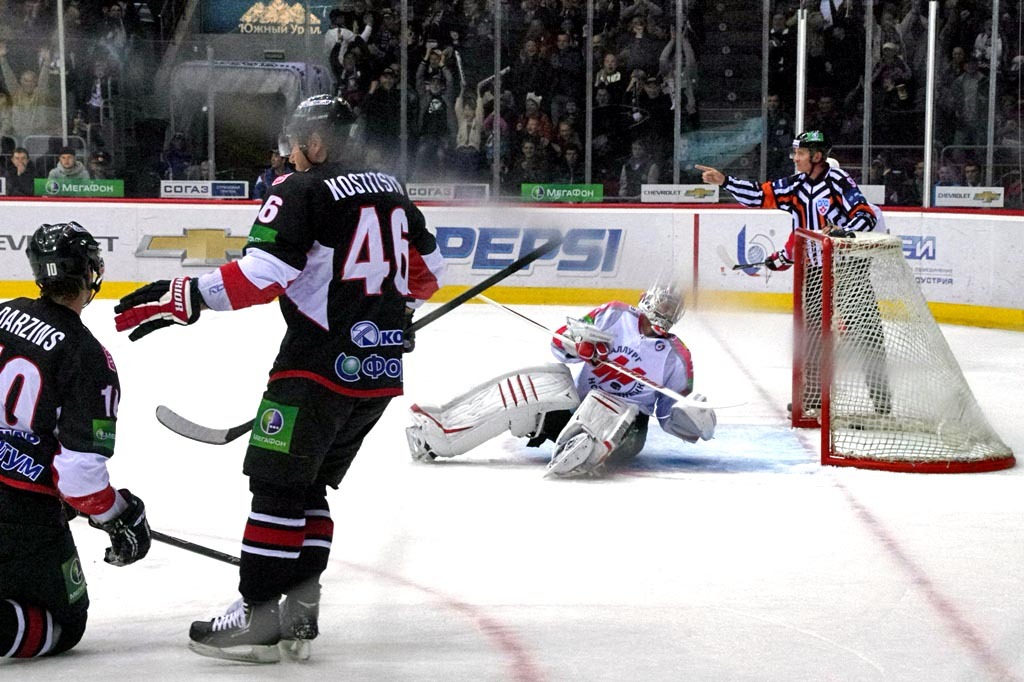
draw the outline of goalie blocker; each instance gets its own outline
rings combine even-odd
[[[545,426],[564,419],[564,413],[573,413],[555,439],[555,448],[545,475],[560,477],[594,475],[610,460],[625,461],[639,453],[646,439],[647,416],[641,415],[637,405],[597,389],[591,390],[580,403],[570,370],[565,365],[544,365],[511,372],[483,383],[439,407],[413,405],[411,411],[414,424],[406,429],[412,458],[421,461],[460,455],[506,431],[517,437],[546,438]],[[678,404],[661,426],[667,432],[690,443],[712,439],[717,421],[714,410]]]

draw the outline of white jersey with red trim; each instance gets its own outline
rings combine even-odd
[[[685,396],[691,394],[693,387],[693,367],[690,351],[675,335],[659,336],[644,336],[640,330],[640,313],[635,307],[614,300],[593,310],[581,320],[613,336],[614,340],[610,345],[609,360]],[[662,423],[669,416],[674,400],[627,375],[605,365],[594,366],[566,353],[560,340],[556,336],[552,342],[552,352],[559,361],[570,363],[580,400],[595,387],[637,405],[643,414],[656,416]],[[563,326],[556,333],[566,334],[568,326]]]

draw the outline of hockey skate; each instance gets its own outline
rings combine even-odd
[[[303,661],[309,659],[311,654],[311,642],[318,636],[319,586],[316,587],[315,594],[291,595],[286,596],[281,605],[280,616],[280,638],[279,646],[282,652],[291,659]]]
[[[196,653],[204,656],[251,663],[272,663],[281,660],[278,645],[280,638],[279,608],[277,602],[248,603],[240,599],[231,605],[225,614],[208,621],[196,621],[191,625],[189,648]]]

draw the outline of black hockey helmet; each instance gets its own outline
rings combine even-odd
[[[84,288],[92,292],[90,299],[100,290],[104,271],[104,262],[100,254],[99,244],[86,229],[75,221],[65,223],[41,225],[31,237],[26,250],[35,281],[44,295],[71,296]]]
[[[821,151],[824,157],[828,157],[831,150],[832,146],[824,132],[817,130],[811,130],[800,133],[793,141],[793,150],[800,148],[805,148],[812,152],[817,151]]]
[[[298,141],[299,148],[304,150],[310,134],[315,131],[329,133],[333,141],[347,136],[350,126],[356,123],[357,115],[349,102],[342,97],[328,94],[319,94],[305,99],[298,105],[285,126],[284,135],[279,141],[281,156],[287,156],[290,152],[290,146],[287,141],[287,136],[294,136]]]

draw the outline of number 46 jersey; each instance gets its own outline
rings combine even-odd
[[[391,175],[370,170],[360,171],[324,164],[306,172],[283,175],[276,180],[253,225],[243,257],[199,278],[199,287],[207,306],[216,310],[239,309],[278,298],[288,328],[269,379],[307,378],[346,396],[396,396],[402,393],[402,336],[407,302],[414,305],[430,297],[439,288],[445,265],[421,212],[409,199],[401,182]]]

